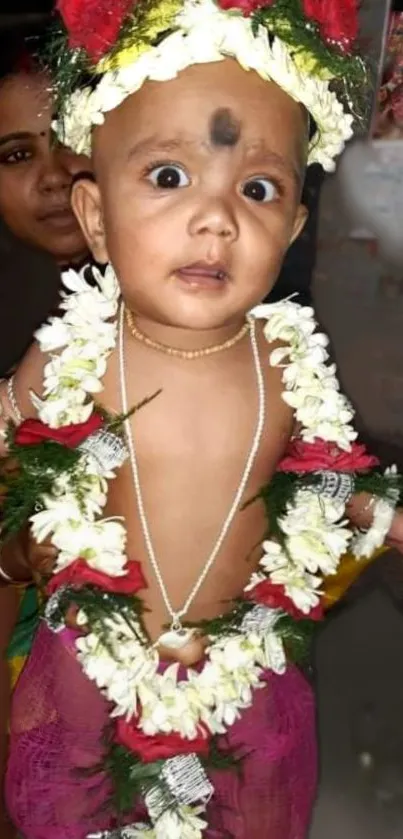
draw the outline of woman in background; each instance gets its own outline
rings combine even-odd
[[[86,246],[70,205],[70,192],[73,180],[84,170],[88,171],[89,161],[72,153],[58,144],[51,130],[53,106],[48,78],[35,57],[42,39],[38,31],[19,31],[0,33],[0,365],[0,375],[7,375],[29,346],[34,331],[58,305],[60,290],[60,270],[69,265],[81,265],[88,256]],[[0,580],[0,771],[2,780],[7,748],[7,727],[10,687],[6,652],[17,617],[22,589],[11,585],[3,576]],[[26,588],[17,629],[12,643],[14,679],[28,649],[37,611],[35,592],[33,586]],[[14,839],[15,834],[0,801],[0,839]],[[29,570],[21,564],[21,580],[30,578]]]

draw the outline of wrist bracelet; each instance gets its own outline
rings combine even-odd
[[[0,395],[0,420],[5,419],[5,411],[3,401]],[[1,385],[7,381],[5,378],[1,378],[0,381],[0,385]]]
[[[23,422],[24,418],[20,410],[15,396],[14,387],[14,376],[11,376],[8,381],[7,388],[7,396],[15,419],[18,425],[19,425]]]
[[[11,584],[9,583],[14,583],[15,581],[3,568],[0,561],[0,579],[4,580],[6,583]]]

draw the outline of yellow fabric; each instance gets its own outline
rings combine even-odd
[[[13,690],[16,684],[24,666],[27,658],[27,656],[15,656],[13,659],[9,660],[9,666],[11,689]]]
[[[342,559],[337,573],[329,577],[325,580],[324,588],[325,596],[324,605],[325,609],[329,609],[339,601],[345,593],[366,567],[387,550],[387,548],[383,547],[378,550],[368,559],[363,559],[357,560],[352,554],[346,554]]]

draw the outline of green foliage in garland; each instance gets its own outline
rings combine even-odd
[[[143,763],[136,754],[130,751],[125,746],[115,743],[111,743],[107,756],[102,768],[107,771],[108,775],[111,779],[113,787],[113,802],[118,813],[123,814],[130,811],[134,808],[137,799],[144,795],[146,791],[158,783],[159,776],[165,761],[161,760],[149,763]]]
[[[281,637],[289,660],[301,666],[305,665],[309,658],[311,641],[317,624],[316,622],[308,619],[297,620],[289,615],[284,613],[279,619],[276,625],[276,634]]]
[[[58,590],[56,601],[48,618],[50,625],[56,627],[65,624],[65,616],[72,605],[85,613],[88,627],[97,633],[101,641],[113,656],[114,652],[110,647],[108,620],[116,614],[125,620],[132,631],[143,644],[146,638],[146,634],[142,627],[141,617],[145,610],[143,601],[134,595],[113,593],[104,591],[89,584],[78,588],[70,586]],[[141,627],[141,635],[139,635],[138,622]]]
[[[4,493],[4,499],[2,503],[1,520],[2,537],[3,541],[18,533],[26,523],[29,518],[36,510],[41,495],[49,493],[56,478],[63,473],[70,473],[72,476],[78,467],[81,453],[75,449],[70,449],[52,441],[45,441],[35,445],[21,446],[15,443],[13,437],[13,430],[10,426],[8,433],[8,446],[9,456],[0,461],[0,484]]]
[[[253,607],[254,604],[242,600],[238,600],[231,604],[230,610],[215,618],[207,620],[202,620],[198,622],[185,622],[184,625],[189,628],[198,628],[203,634],[215,637],[221,636],[222,637],[228,636],[239,631],[243,619]]]

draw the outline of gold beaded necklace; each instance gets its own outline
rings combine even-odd
[[[133,314],[130,310],[126,308],[126,318],[128,326],[132,336],[138,341],[150,348],[156,350],[165,354],[186,360],[194,360],[220,352],[229,349],[238,343],[250,331],[250,321],[248,320],[243,324],[238,332],[232,337],[220,344],[213,345],[199,350],[184,350],[168,346],[162,343],[155,341],[143,333],[135,324]]]

